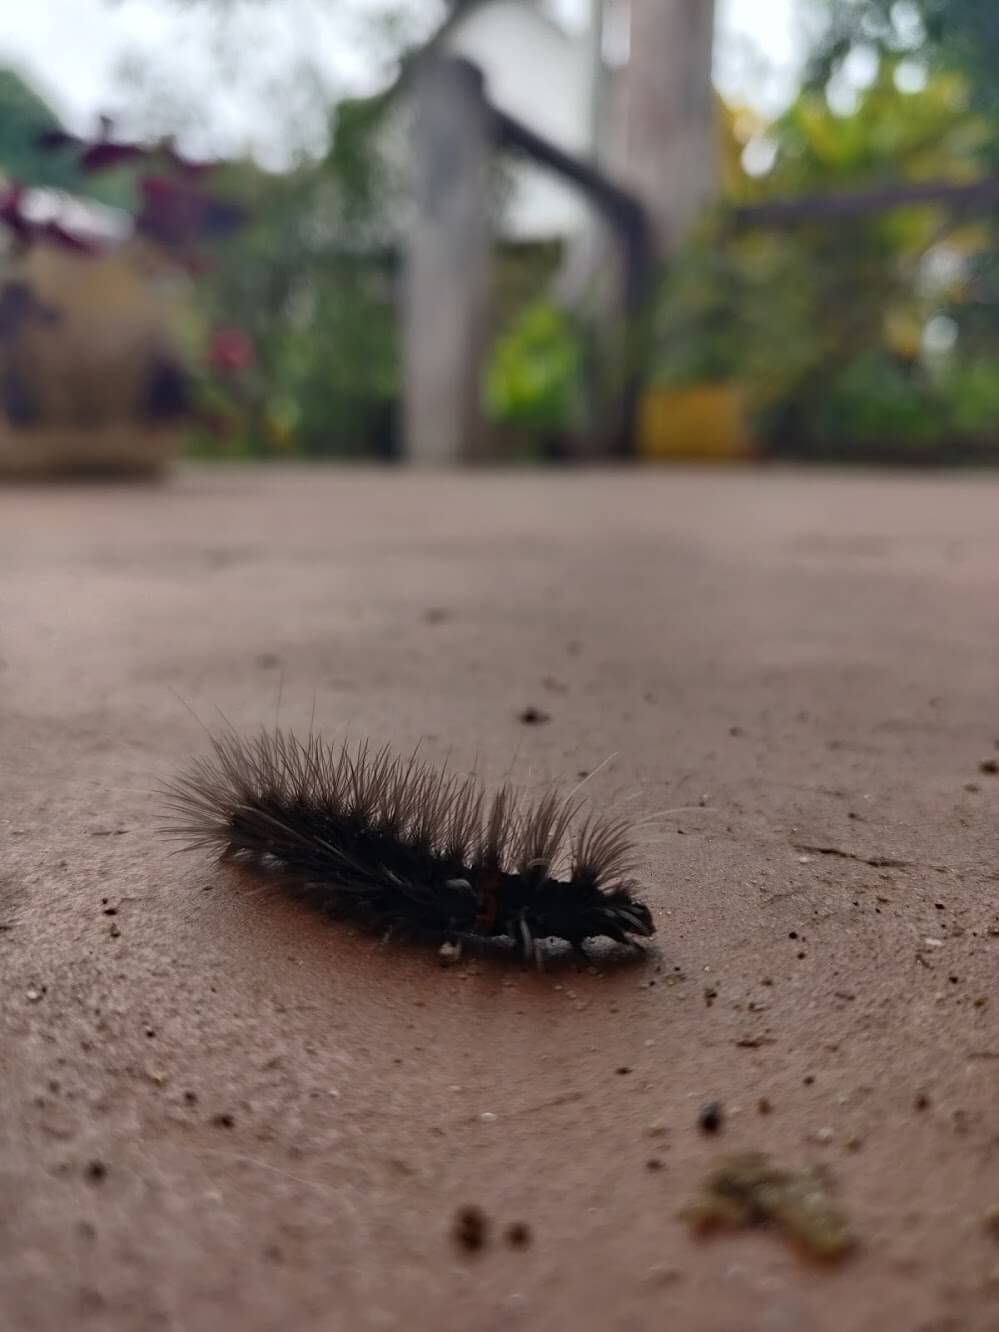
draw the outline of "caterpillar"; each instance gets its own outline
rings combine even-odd
[[[542,964],[543,940],[562,940],[585,957],[584,941],[602,937],[636,948],[656,931],[650,910],[636,895],[628,824],[599,814],[580,817],[582,802],[553,788],[532,802],[507,782],[489,798],[477,776],[460,776],[364,743],[330,745],[311,732],[305,740],[277,729],[246,739],[230,728],[210,737],[213,751],[164,787],[172,819],[162,830],[183,839],[188,848],[217,848],[223,861],[241,861],[272,875],[331,915],[386,934],[432,939],[460,950],[463,941],[505,941],[522,959]]]

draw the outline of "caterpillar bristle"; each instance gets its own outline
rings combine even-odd
[[[242,859],[277,872],[280,881],[297,887],[330,912],[381,932],[428,937],[455,944],[463,939],[507,940],[523,957],[541,962],[541,940],[559,939],[581,952],[584,940],[602,937],[633,946],[656,932],[648,907],[636,896],[631,839],[626,822],[592,814],[579,819],[581,801],[550,789],[532,803],[507,782],[488,799],[478,778],[461,776],[421,761],[416,751],[407,758],[362,744],[330,746],[311,732],[304,741],[276,729],[247,739],[229,728],[211,738],[213,757],[199,758],[164,790],[174,818],[162,831],[183,839],[189,849],[214,847],[223,859]]]

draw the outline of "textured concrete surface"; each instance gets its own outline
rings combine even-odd
[[[681,472],[434,477],[343,471],[188,470],[164,487],[11,488],[0,493],[0,1316],[3,1332],[440,1329],[695,1329],[699,1332],[974,1332],[999,1327],[999,1241],[983,1220],[999,1199],[999,819],[999,777],[980,768],[999,757],[999,479],[983,477]],[[357,937],[197,856],[178,855],[158,837],[155,785],[207,744],[191,708],[211,725],[219,708],[240,728],[282,722],[386,740],[527,781],[602,767],[590,791],[639,820],[642,876],[661,929],[648,964],[534,974],[484,961],[442,971],[433,955]],[[786,1165],[828,1164],[862,1243],[855,1259],[835,1271],[814,1270],[767,1232],[695,1240],[677,1216],[720,1151],[761,1148]],[[492,1218],[493,1242],[474,1256],[454,1246],[451,1218],[466,1203]],[[698,1108],[716,1098],[725,1108],[721,1134],[698,1132]],[[510,1247],[503,1231],[517,1221],[531,1227],[528,1248]],[[517,721],[528,705],[551,715],[542,726]]]

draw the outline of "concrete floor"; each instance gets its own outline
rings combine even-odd
[[[184,471],[163,487],[7,488],[0,497],[0,1323],[5,1332],[223,1332],[556,1329],[729,1332],[974,1332],[999,1327],[999,1239],[983,1221],[999,1200],[999,817],[999,777],[979,768],[999,756],[999,478],[711,472],[454,475],[234,469]],[[325,922],[197,855],[177,855],[157,834],[156,784],[207,746],[192,709],[211,726],[219,708],[240,729],[274,722],[387,741],[528,782],[602,767],[590,793],[639,821],[642,876],[661,931],[648,964],[532,974],[488,959],[442,971],[433,953],[384,945]],[[862,1243],[857,1256],[835,1271],[815,1271],[768,1232],[695,1240],[676,1216],[721,1151],[761,1148],[789,1166],[826,1162]],[[496,1237],[479,1255],[462,1254],[449,1234],[456,1208],[482,1206]],[[726,1112],[719,1136],[698,1132],[699,1107],[717,1098]],[[502,1233],[514,1221],[531,1227],[528,1248],[511,1248]],[[521,724],[526,706],[551,714],[546,725]]]

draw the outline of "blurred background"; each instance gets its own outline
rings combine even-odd
[[[380,0],[52,0],[7,14],[0,39],[0,468],[37,471],[69,465],[154,469],[178,456],[395,460],[793,459],[953,464],[999,457],[999,90],[999,10],[973,0]]]

